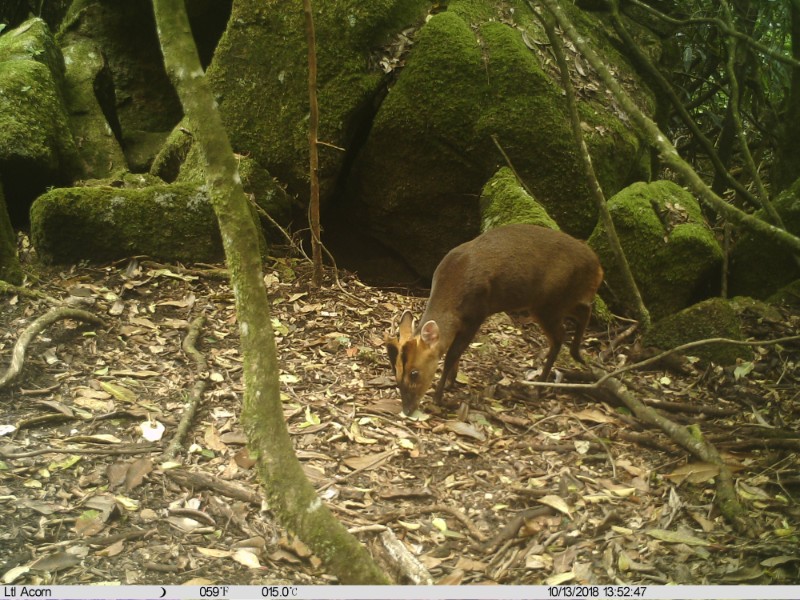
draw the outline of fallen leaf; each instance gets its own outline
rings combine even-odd
[[[663,476],[677,483],[681,483],[687,481],[694,484],[707,482],[711,480],[719,474],[719,466],[709,463],[699,462],[701,463],[693,463],[682,466],[668,474]]]
[[[548,495],[538,499],[539,503],[549,506],[562,513],[571,516],[571,509],[564,499],[556,495]]]
[[[692,546],[710,546],[712,543],[687,533],[660,529],[650,529],[645,531],[646,534],[656,539],[670,543],[680,543]]]

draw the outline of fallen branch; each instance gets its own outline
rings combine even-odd
[[[732,473],[722,459],[714,446],[706,441],[698,429],[685,427],[669,420],[653,408],[646,406],[627,390],[615,376],[630,370],[651,364],[672,353],[712,343],[723,343],[754,346],[769,345],[800,340],[800,336],[789,336],[772,340],[756,341],[744,341],[725,338],[710,338],[681,345],[640,362],[626,366],[610,373],[602,373],[596,369],[597,382],[586,384],[553,384],[546,382],[525,382],[526,385],[588,391],[603,391],[610,392],[634,414],[642,422],[659,427],[663,431],[676,443],[701,460],[718,466],[717,493],[715,500],[722,514],[740,532],[755,535],[755,526],[747,517],[745,511],[738,501],[734,487]]]
[[[160,446],[154,445],[137,445],[136,444],[119,447],[82,448],[68,447],[46,447],[23,452],[16,452],[0,450],[0,458],[7,459],[14,459],[27,458],[49,454],[78,455],[101,456],[111,456],[132,455],[152,453],[156,452],[160,450]]]
[[[433,585],[434,581],[430,573],[425,567],[406,547],[396,536],[391,530],[387,528],[377,537],[384,552],[391,561],[392,568],[410,582],[416,585]],[[398,583],[407,583],[398,577]]]
[[[233,482],[226,481],[200,472],[191,472],[181,469],[164,470],[164,473],[169,479],[183,486],[194,490],[207,489],[233,499],[242,501],[255,506],[261,506],[263,498],[258,492]]]
[[[0,294],[17,295],[34,299],[44,300],[53,305],[60,305],[60,302],[54,298],[36,290],[29,288],[15,285],[3,280],[0,280]]]
[[[609,373],[605,373],[597,380],[591,383],[564,383],[533,381],[522,381],[523,385],[534,387],[544,387],[558,389],[591,391],[600,389],[606,381],[628,371],[641,368],[657,362],[672,354],[700,346],[716,343],[723,343],[744,346],[761,346],[800,341],[800,335],[764,340],[737,340],[719,337],[692,341],[675,347],[638,362],[627,365]]]
[[[207,366],[205,358],[196,348],[196,343],[205,320],[205,316],[201,315],[192,322],[182,344],[183,351],[193,360],[196,380],[190,391],[181,420],[171,441],[164,454],[164,460],[168,461],[173,459],[179,450],[188,431],[206,388],[206,380],[204,376]]]
[[[738,501],[731,471],[722,459],[714,446],[705,440],[697,427],[684,427],[669,420],[654,409],[643,404],[629,392],[619,380],[606,376],[602,385],[606,389],[612,391],[617,398],[628,407],[640,421],[659,427],[674,441],[701,460],[715,465],[720,469],[716,478],[717,490],[715,502],[723,515],[739,532],[753,536],[758,535],[755,526],[747,516],[745,510]]]
[[[0,389],[5,387],[18,376],[22,369],[27,349],[34,338],[48,326],[61,319],[69,319],[87,322],[102,326],[105,322],[95,315],[86,311],[62,306],[54,308],[32,322],[23,332],[13,349],[11,362],[6,372],[0,379]]]

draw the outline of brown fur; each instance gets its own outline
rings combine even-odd
[[[541,378],[546,380],[565,337],[564,321],[569,318],[577,323],[570,349],[571,356],[582,363],[580,344],[591,313],[591,304],[603,277],[603,271],[595,254],[586,244],[564,233],[529,224],[513,224],[493,229],[451,250],[443,259],[435,271],[430,296],[419,326],[414,330],[411,312],[406,310],[400,319],[398,339],[386,338],[385,343],[400,391],[405,414],[412,414],[432,383],[440,358],[445,355],[444,370],[434,393],[434,401],[441,402],[445,384],[455,379],[460,356],[471,342],[480,326],[489,315],[499,312],[525,312],[538,323],[549,340],[550,347]]]

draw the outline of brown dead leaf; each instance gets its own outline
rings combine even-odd
[[[83,558],[72,553],[64,551],[61,551],[39,558],[28,566],[32,570],[53,573],[72,567],[80,563]]]
[[[473,571],[482,572],[487,568],[488,564],[484,562],[467,558],[462,556],[458,560],[455,566],[456,569],[460,569],[466,571]]]
[[[691,463],[680,467],[671,473],[664,475],[664,477],[673,481],[679,484],[687,481],[694,484],[707,482],[711,480],[719,474],[719,466],[709,463],[700,462],[698,463]]]
[[[145,478],[153,469],[153,464],[151,459],[146,457],[134,460],[130,465],[127,471],[125,479],[125,491],[128,492],[136,488],[143,482]]]
[[[390,458],[396,453],[395,450],[390,450],[385,452],[359,456],[348,457],[343,460],[344,464],[350,468],[356,470],[362,470],[373,469],[382,464]]]
[[[453,569],[449,574],[443,577],[436,582],[436,585],[446,585],[451,586],[460,585],[465,575],[464,571],[460,569]]]

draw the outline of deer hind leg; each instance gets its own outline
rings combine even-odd
[[[541,327],[548,338],[550,346],[540,380],[547,381],[549,374],[562,346],[565,335],[565,329],[563,323],[563,319],[556,320],[552,320],[545,323],[541,323]]]
[[[580,347],[584,333],[589,321],[591,315],[592,307],[591,303],[580,303],[574,307],[571,315],[575,322],[575,329],[570,348],[570,353],[573,358],[581,364],[586,364],[580,354]]]

